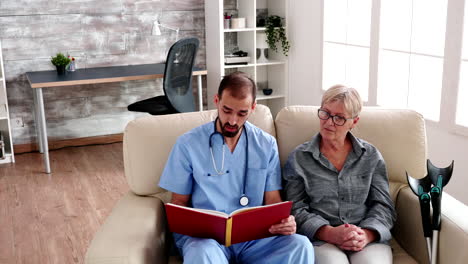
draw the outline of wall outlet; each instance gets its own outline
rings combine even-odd
[[[23,118],[21,117],[15,117],[17,118],[12,118],[11,121],[11,125],[13,128],[24,127],[24,125]]]

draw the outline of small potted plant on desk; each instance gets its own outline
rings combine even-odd
[[[70,58],[66,57],[65,55],[61,53],[57,53],[56,56],[52,57],[51,62],[52,64],[56,66],[58,75],[62,75],[65,74],[66,70],[66,66],[71,62]]]

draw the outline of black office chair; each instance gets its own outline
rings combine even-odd
[[[164,95],[151,98],[136,102],[128,106],[128,111],[146,112],[152,115],[161,115],[186,112],[191,112],[195,111],[195,106],[192,89],[192,70],[196,56],[197,51],[200,41],[196,38],[186,38],[180,40],[173,44],[169,51],[166,62],[165,67],[163,85]]]

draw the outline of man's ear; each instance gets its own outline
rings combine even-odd
[[[255,100],[252,105],[251,110],[254,111],[256,107],[257,103],[256,100]]]
[[[214,95],[213,101],[216,106],[218,106],[220,99],[217,93]]]

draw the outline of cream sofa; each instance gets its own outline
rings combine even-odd
[[[167,239],[170,234],[167,229],[163,205],[170,199],[170,193],[156,186],[170,151],[177,137],[192,128],[215,119],[216,111],[205,111],[173,115],[144,117],[131,122],[127,125],[124,135],[124,157],[125,173],[130,190],[117,204],[90,244],[84,261],[89,264],[116,263],[180,263],[180,258],[168,257],[169,253]],[[425,165],[427,149],[424,120],[421,115],[409,110],[392,110],[376,108],[366,108],[362,111],[360,121],[353,133],[375,145],[382,153],[387,163],[389,175],[391,196],[395,203],[398,215],[397,221],[392,231],[394,237],[392,244],[395,263],[427,263],[427,254],[420,224],[419,205],[416,197],[406,185],[405,170],[415,177],[423,177],[425,173]],[[274,122],[268,108],[259,104],[251,118],[251,122],[277,138],[282,165],[286,161],[288,154],[298,145],[310,139],[319,130],[319,122],[316,116],[317,107],[301,106],[293,106],[282,109]],[[439,263],[468,263],[468,207],[464,205],[445,193],[443,197],[443,206],[442,229],[440,234]],[[446,157],[448,162],[454,157]]]

